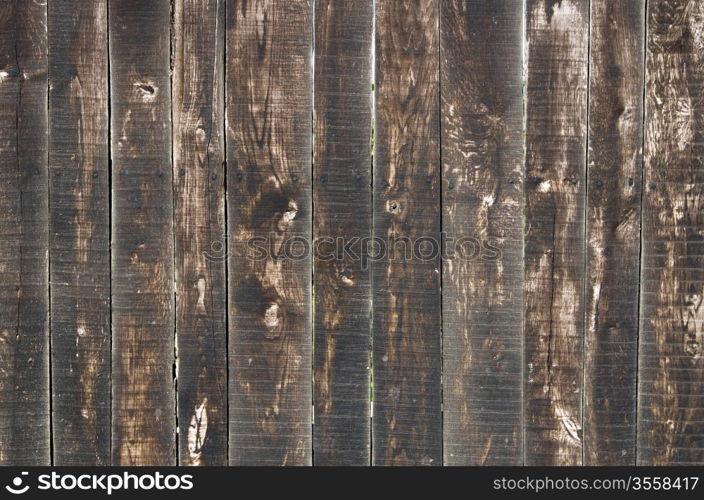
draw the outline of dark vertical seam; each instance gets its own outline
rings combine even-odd
[[[521,465],[525,465],[525,436],[526,432],[525,385],[525,315],[525,254],[526,202],[525,181],[527,165],[527,52],[528,45],[527,40],[527,0],[522,0],[522,15],[521,38],[522,43],[521,58],[521,87],[522,97],[521,101],[522,111],[522,128],[521,135],[523,152],[522,159],[522,185],[521,230],[520,236],[521,240],[521,276],[522,280],[521,287],[521,374],[520,382],[521,388]]]
[[[370,54],[371,78],[371,108],[370,119],[371,123],[370,140],[370,169],[371,175],[370,203],[371,207],[370,214],[370,235],[373,239],[375,235],[374,213],[375,209],[375,176],[376,158],[375,154],[376,142],[375,138],[376,120],[376,94],[377,90],[376,73],[376,56],[377,34],[376,5],[378,0],[372,0],[372,38]],[[374,263],[367,261],[369,276],[369,344],[368,361],[369,365],[368,376],[369,428],[369,465],[374,465],[374,361]]]
[[[50,49],[48,34],[49,12],[49,1],[45,5],[46,24],[46,59],[47,79],[46,96],[47,118],[47,148],[46,157],[47,163],[46,168],[47,180],[47,236],[46,240],[47,246],[47,264],[46,268],[47,274],[47,325],[48,347],[48,384],[49,392],[48,396],[49,408],[49,462],[53,467],[54,463],[53,414],[53,396],[52,355],[53,350],[52,343],[51,308],[52,301],[51,296],[51,236],[50,228],[51,218],[50,214],[51,206],[51,195],[50,174],[49,170],[50,162],[50,145],[51,141],[50,110],[50,89],[51,85],[49,75],[49,47]]]
[[[109,4],[109,0],[104,0],[106,7],[106,45],[107,52],[106,56],[107,68],[107,109],[108,131],[107,143],[108,155],[107,175],[108,183],[107,189],[108,207],[108,227],[109,233],[108,237],[109,269],[108,275],[109,277],[109,365],[110,400],[109,411],[109,420],[110,424],[109,433],[110,447],[108,459],[108,464],[113,464],[113,408],[112,363],[113,330],[112,301],[113,297],[112,290],[112,269],[113,265],[112,244],[113,229],[112,204],[112,121],[111,93],[112,87],[111,75],[110,26]]]
[[[176,218],[175,207],[175,194],[174,183],[177,182],[173,174],[174,165],[174,139],[173,89],[174,71],[174,44],[175,0],[170,0],[169,33],[169,98],[170,134],[169,138],[170,144],[171,191],[172,213],[171,230],[172,246],[171,250],[172,272],[171,315],[173,338],[173,353],[172,368],[174,412],[174,452],[175,464],[179,465],[179,436],[178,391],[178,334],[176,326],[176,305],[177,301],[176,274],[176,239],[175,222]]]
[[[634,424],[634,466],[639,463],[638,450],[640,395],[640,368],[642,343],[640,337],[645,319],[641,316],[643,309],[643,283],[644,267],[643,262],[644,212],[646,176],[645,162],[646,152],[646,139],[647,97],[646,93],[647,79],[647,63],[648,53],[647,49],[648,39],[648,16],[649,0],[644,0],[642,19],[643,39],[642,54],[643,75],[642,82],[642,105],[641,118],[642,128],[640,165],[641,169],[640,182],[640,216],[639,239],[639,251],[638,312],[636,362],[636,394]]]
[[[439,298],[439,330],[440,350],[439,354],[440,384],[439,390],[440,416],[440,465],[444,465],[444,387],[443,383],[444,375],[444,336],[443,329],[444,325],[443,306],[443,258],[442,254],[443,222],[443,180],[442,141],[442,73],[441,69],[442,37],[441,21],[443,2],[438,0],[437,13],[437,42],[438,46],[437,53],[437,92],[438,154],[439,158],[438,171],[439,215],[439,226],[440,232],[438,240],[439,246],[438,266]]]
[[[220,39],[223,45],[222,56],[222,69],[217,79],[222,78],[220,87],[222,106],[222,118],[223,170],[224,218],[225,232],[222,250],[225,256],[225,293],[224,297],[225,301],[225,375],[226,379],[225,390],[225,445],[226,465],[230,465],[230,440],[229,423],[230,419],[229,396],[230,375],[229,366],[229,285],[229,246],[230,242],[229,231],[228,191],[227,187],[228,177],[228,146],[227,123],[227,6],[227,0],[221,0],[223,14],[222,31]]]

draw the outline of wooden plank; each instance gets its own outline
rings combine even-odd
[[[440,285],[440,258],[426,238],[440,242],[440,170],[438,77],[439,55],[438,0],[379,0],[376,5],[376,86],[373,225],[375,237],[384,242],[388,250],[385,256],[374,260],[372,268],[373,292],[373,463],[380,465],[442,464]],[[412,251],[414,242],[427,251],[428,259],[405,255],[404,246]]]
[[[636,394],[640,241],[640,211],[642,176],[644,49],[644,20],[645,0],[629,0],[618,2],[591,0],[588,180],[587,191],[587,250],[584,413],[584,465],[630,465],[635,464]]]
[[[174,323],[173,312],[173,192],[171,168],[170,3],[166,0],[117,0],[109,3],[112,176],[112,318],[113,334],[112,357],[112,452],[114,465],[175,465]]]
[[[585,216],[587,84],[589,0],[527,0],[527,88],[525,266],[525,465],[579,465],[582,461],[582,415],[584,318]]]
[[[110,252],[109,201],[107,1],[52,0],[49,4],[49,116],[51,311],[53,447],[55,465],[110,465]]]
[[[39,2],[3,2],[0,6],[0,152],[0,288],[0,387],[0,465],[50,465],[48,289],[48,195],[47,166],[47,60],[46,5]]]
[[[523,4],[522,0],[453,0],[441,3],[441,69],[443,193],[443,231],[448,243],[443,268],[444,463],[448,465],[522,465],[523,405],[523,185]]]
[[[704,339],[704,114],[704,3],[697,1],[652,0],[648,2],[644,198],[643,202],[641,307],[638,416],[638,463],[644,465],[704,464],[704,360],[702,356]]]
[[[230,0],[227,5],[227,86],[228,228],[232,250],[228,274],[229,362],[229,432],[230,464],[235,465],[304,465],[312,462],[312,404],[311,265],[310,244],[312,228],[311,169],[312,141],[312,58],[313,10],[311,1]],[[259,248],[247,248],[248,240]]]
[[[315,255],[314,384],[315,414],[314,439],[314,456],[316,465],[370,465],[370,404],[369,381],[370,309],[370,275],[367,263],[362,261],[361,242],[371,237],[371,109],[373,1],[369,0],[353,0],[347,1],[321,0],[316,2],[315,35],[314,207],[314,241],[319,245]],[[354,246],[352,252],[343,252],[343,241]]]
[[[174,4],[173,44],[174,48],[173,99],[173,148],[176,317],[178,383],[179,461],[180,465],[227,465],[227,438],[226,279],[226,263],[217,245],[222,245],[225,232],[224,137],[224,0],[177,0]]]

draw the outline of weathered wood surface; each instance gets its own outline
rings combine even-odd
[[[224,109],[224,0],[177,0],[174,4],[173,45],[173,158],[176,318],[179,464],[184,465],[227,465],[227,441],[226,276],[226,262],[223,255],[225,232]]]
[[[232,248],[229,269],[229,460],[231,465],[304,465],[312,462],[312,375],[311,286],[312,262],[310,251],[301,256],[303,241],[310,245],[312,225],[311,167],[312,145],[312,84],[313,4],[307,0],[276,1],[272,0],[239,1],[230,0],[227,5],[227,89],[228,229]],[[256,247],[246,247],[251,238],[263,238],[255,241]]]
[[[587,246],[584,421],[584,465],[627,465],[635,463],[636,394],[640,240],[640,213],[642,178],[644,47],[645,0],[629,0],[618,2],[591,0],[588,175],[587,196]]]
[[[50,435],[48,246],[47,113],[47,58],[46,5],[41,2],[5,2],[0,3],[0,361],[0,465],[48,465],[50,461]]]
[[[49,65],[49,152],[51,300],[53,463],[57,465],[108,465],[110,460],[110,239],[108,105],[107,1],[53,0],[48,3]]]
[[[370,461],[370,396],[369,392],[370,298],[370,276],[368,264],[362,260],[362,240],[371,237],[371,109],[373,0],[318,0],[315,13],[315,95],[313,200],[314,204],[314,240],[316,244],[314,275],[315,290],[314,341],[314,403],[315,415],[314,438],[315,463],[322,465],[368,465]],[[351,252],[344,252],[343,242],[352,244]]]
[[[525,277],[525,465],[579,465],[582,461],[582,425],[584,310],[586,141],[587,135],[587,81],[589,10],[589,0],[527,0],[526,148]]]
[[[646,465],[702,464],[704,460],[704,304],[704,2],[682,0],[653,0],[648,3],[647,22],[645,156],[642,242],[641,298],[638,413],[638,463]]]
[[[376,5],[376,87],[373,207],[374,236],[385,242],[387,254],[372,263],[373,337],[373,463],[379,465],[442,465],[440,290],[440,259],[431,242],[440,243],[440,163],[438,74],[439,70],[438,0],[379,0]],[[420,242],[420,252],[428,251],[429,259],[417,258],[413,255],[414,244]]]
[[[112,189],[112,459],[114,465],[175,465],[175,427],[173,279],[173,192],[171,164],[170,3],[166,0],[114,0],[109,2],[109,10]]]
[[[523,357],[523,107],[522,96],[523,48],[523,4],[521,0],[493,1],[452,0],[441,3],[441,68],[443,193],[442,198],[443,231],[448,242],[448,252],[443,262],[443,292],[444,416],[443,421],[444,463],[448,465],[516,465],[522,463],[523,405],[522,361]]]

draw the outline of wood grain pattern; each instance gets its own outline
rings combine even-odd
[[[589,2],[585,0],[527,0],[527,92],[525,267],[525,465],[579,465],[582,461],[582,416],[584,317],[585,215],[587,84]]]
[[[416,258],[404,250],[412,251],[415,241],[426,251],[431,240],[440,242],[440,169],[438,77],[439,51],[438,0],[380,0],[376,5],[376,88],[373,217],[374,236],[385,242],[388,251],[385,257],[374,261],[372,268],[373,292],[373,462],[378,465],[442,465],[440,282],[440,259],[436,252],[430,259]]]
[[[108,465],[110,461],[110,265],[109,189],[107,1],[52,0],[49,4],[49,123],[51,308],[53,456],[54,465]]]
[[[312,462],[312,390],[311,259],[309,251],[298,259],[304,244],[310,245],[312,228],[311,177],[312,136],[312,63],[313,7],[308,0],[275,1],[271,0],[240,1],[230,0],[227,5],[227,82],[228,226],[232,254],[229,267],[229,444],[231,465],[304,465]],[[255,247],[247,247],[252,238],[261,238]]]
[[[109,5],[112,177],[112,323],[113,333],[112,356],[112,460],[114,465],[175,465],[174,321],[173,314],[173,192],[171,168],[170,5],[167,0],[112,0]]]
[[[373,2],[369,0],[321,0],[316,2],[315,23],[315,52],[314,239],[320,245],[315,255],[314,378],[315,417],[314,436],[315,463],[321,465],[368,465],[370,461],[370,412],[369,379],[370,313],[370,275],[367,263],[361,260],[361,240],[371,237],[371,95]],[[342,241],[351,244],[359,259],[339,246]]]
[[[640,214],[642,175],[644,48],[645,0],[613,2],[605,0],[591,0],[590,56],[589,133],[587,203],[587,250],[584,423],[584,465],[627,465],[635,463],[635,416],[638,328],[639,267],[640,253]]]
[[[704,360],[702,356],[704,334],[704,2],[683,0],[653,0],[648,3],[647,70],[644,193],[642,239],[641,308],[638,413],[638,463],[645,465],[704,464]]]
[[[48,290],[48,255],[47,106],[47,55],[46,6],[36,2],[5,2],[0,5],[0,360],[0,465],[48,465],[50,461]]]
[[[523,169],[524,160],[522,84],[523,60],[523,4],[521,0],[454,0],[441,3],[441,66],[443,197],[443,231],[453,254],[446,255],[443,264],[444,463],[448,465],[517,465],[522,463],[523,405],[522,361],[523,337]],[[458,242],[458,248],[452,248],[451,241]],[[481,248],[472,248],[477,241]]]
[[[221,251],[215,252],[223,242],[225,231],[224,140],[224,72],[223,61],[224,39],[224,0],[177,0],[174,5],[173,46],[173,152],[176,319],[178,381],[179,463],[183,465],[227,465],[227,421],[226,298],[226,264]]]

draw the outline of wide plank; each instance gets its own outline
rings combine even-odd
[[[107,1],[53,0],[48,3],[49,82],[50,250],[52,378],[53,459],[55,465],[110,465],[110,344],[110,245],[108,83]]]
[[[173,197],[171,150],[170,22],[171,12],[169,0],[111,0],[109,10],[112,183],[112,364],[112,459],[114,465],[176,465],[174,366]]]
[[[373,333],[373,418],[372,427],[373,463],[377,465],[442,465],[440,256],[439,252],[441,207],[440,202],[439,71],[439,8],[437,0],[379,0],[376,5],[376,90],[374,152],[373,221],[375,245],[372,263]]]
[[[312,463],[312,346],[311,295],[312,261],[310,249],[312,226],[311,168],[312,144],[312,88],[313,6],[310,0],[229,0],[227,4],[226,72],[228,227],[231,254],[228,271],[229,375],[229,461],[231,465],[305,465]]]
[[[362,248],[371,235],[371,147],[373,0],[318,0],[315,7],[315,70],[314,173],[313,180],[315,261],[314,270],[315,297],[314,302],[314,404],[315,408],[314,453],[316,465],[368,465],[370,461],[370,400],[369,387],[370,303],[370,266],[363,258]]]
[[[526,116],[525,315],[524,394],[525,430],[524,465],[580,465],[582,461],[582,425],[585,261],[585,219],[589,4],[589,0],[528,0],[526,28],[527,46]]]

